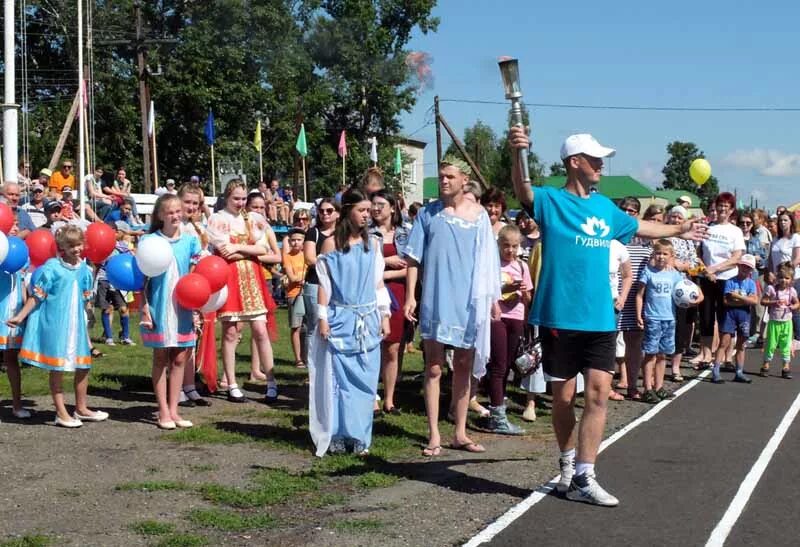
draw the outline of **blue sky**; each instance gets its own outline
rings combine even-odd
[[[800,3],[786,1],[725,3],[715,0],[660,3],[621,1],[607,3],[578,1],[564,2],[441,0],[433,13],[442,19],[438,32],[427,35],[415,34],[410,49],[425,51],[433,57],[434,87],[421,93],[416,108],[401,118],[405,132],[430,144],[426,150],[426,175],[435,174],[435,134],[433,125],[427,126],[434,95],[444,99],[504,100],[496,58],[504,54],[519,58],[524,101],[531,103],[629,106],[694,107],[761,107],[800,108],[797,31]],[[619,150],[609,167],[609,174],[628,174],[655,188],[661,181],[661,170],[667,158],[666,145],[673,140],[694,141],[705,153],[723,189],[737,192],[746,203],[752,194],[769,207],[800,201],[800,142],[800,112],[673,112],[559,109],[531,107],[533,147],[546,164],[557,160],[561,141],[572,132],[591,132],[603,143]],[[505,128],[508,106],[442,102],[442,112],[458,134],[479,119],[492,126],[499,135]]]

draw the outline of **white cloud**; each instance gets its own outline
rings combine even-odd
[[[663,175],[661,172],[660,167],[653,163],[648,163],[642,166],[635,168],[632,176],[637,180],[653,188],[660,186],[663,181]]]
[[[722,164],[740,168],[753,170],[764,176],[777,177],[784,177],[800,175],[800,153],[789,153],[777,150],[756,148],[748,150],[737,150],[728,155],[722,160]]]

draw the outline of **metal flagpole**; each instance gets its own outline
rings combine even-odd
[[[4,0],[4,93],[3,116],[3,179],[10,182],[17,180],[18,150],[18,106],[15,102],[15,25],[14,0]]]
[[[211,164],[212,186],[212,197],[216,197],[217,193],[216,192],[216,184],[215,169],[214,148],[214,144],[210,144],[211,160]]]
[[[78,12],[78,66],[79,100],[78,111],[79,115],[78,136],[79,143],[78,160],[77,184],[80,194],[80,211],[81,219],[85,221],[85,144],[83,136],[86,130],[86,111],[84,103],[84,85],[83,46],[83,4],[82,0],[78,0],[77,4]]]

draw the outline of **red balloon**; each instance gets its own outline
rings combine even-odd
[[[28,248],[30,261],[33,266],[37,267],[45,263],[47,260],[56,256],[56,245],[55,238],[49,230],[45,229],[37,229],[30,233],[24,241]]]
[[[229,271],[227,262],[222,258],[218,256],[208,256],[201,259],[197,264],[193,272],[206,278],[209,283],[212,293],[218,292],[222,287],[226,285]]]
[[[4,203],[0,203],[0,231],[8,235],[13,226],[14,222],[14,215],[12,209],[8,205]]]
[[[195,273],[191,273],[182,277],[175,286],[175,296],[179,304],[183,307],[190,310],[197,310],[204,306],[212,293],[209,283],[204,276]]]
[[[88,259],[97,264],[101,263],[106,260],[113,251],[116,244],[116,235],[114,230],[109,225],[100,222],[96,222],[89,225],[85,233],[86,243],[84,254]]]

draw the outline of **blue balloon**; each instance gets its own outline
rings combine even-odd
[[[28,261],[29,256],[28,249],[23,240],[15,236],[8,236],[8,253],[5,259],[0,265],[0,270],[1,270],[7,273],[14,273],[21,269]]]
[[[125,291],[137,291],[142,290],[144,286],[145,276],[139,269],[132,254],[117,254],[109,259],[106,265],[106,272],[109,283],[117,289]]]

